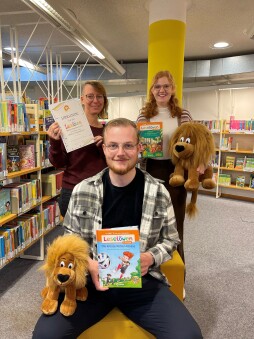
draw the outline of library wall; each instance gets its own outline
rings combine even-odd
[[[227,89],[223,90],[209,89],[193,89],[193,91],[188,90],[184,91],[183,98],[183,102],[182,106],[190,111],[195,120],[206,120],[229,119],[230,115],[234,115],[236,119],[249,119],[254,118],[254,110],[253,106],[254,88],[239,88],[237,89]],[[125,117],[135,121],[140,110],[146,99],[146,95],[137,95],[113,97],[112,98],[109,93],[109,118]],[[31,85],[26,89],[27,96],[33,99],[36,99],[44,95],[38,85]],[[63,89],[63,96],[65,100],[68,95],[67,89]],[[74,89],[71,94],[72,98],[77,96],[76,89]]]
[[[109,110],[108,108],[109,115],[109,119],[112,119],[120,117],[124,117],[134,121],[136,121],[137,117],[142,106],[143,106],[145,97],[143,96],[129,96],[131,97],[126,97],[110,98],[109,101]]]
[[[236,119],[249,119],[254,118],[254,109],[253,104],[254,88],[240,88],[238,89],[212,90],[204,90],[189,92],[184,93],[183,106],[190,111],[192,115],[195,120],[202,120],[229,119],[231,115],[234,115]]]
[[[216,91],[212,90],[204,90],[200,91],[196,91],[184,93],[183,98],[183,107],[191,112],[193,119],[198,120],[214,120],[219,119],[218,114],[218,95]]]

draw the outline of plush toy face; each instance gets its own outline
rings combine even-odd
[[[187,159],[184,163],[185,168],[189,167],[189,161],[191,161],[192,165],[197,167],[201,164],[207,165],[210,162],[211,158],[214,154],[214,144],[213,137],[211,133],[207,128],[207,127],[201,124],[192,122],[183,123],[183,124],[177,128],[171,139],[169,150],[169,152],[172,156],[172,160],[175,165],[178,162]]]
[[[191,143],[193,142],[195,138],[191,138],[187,136],[180,136],[179,141],[176,142],[173,148],[173,152],[176,157],[179,158],[185,159],[190,157],[193,155],[194,151],[194,145]]]
[[[72,283],[75,279],[76,276],[75,271],[75,264],[73,255],[68,253],[65,253],[65,254],[61,256],[58,258],[54,272],[54,276],[53,279],[56,285],[63,287],[68,285]]]

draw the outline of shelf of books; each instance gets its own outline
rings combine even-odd
[[[216,153],[215,158],[213,161],[214,171],[214,178],[217,183],[215,193],[216,197],[225,196],[243,200],[254,201],[254,119],[248,120],[236,120],[233,116],[228,120],[198,121],[204,124],[210,129],[214,136]]]
[[[38,257],[33,257],[26,254],[27,257],[42,260],[44,257],[44,247],[43,237],[60,222],[60,213],[58,203],[55,198],[60,194],[62,182],[63,170],[52,170],[48,157],[49,144],[45,133],[41,134],[40,127],[40,111],[37,104],[14,104],[10,102],[0,102],[0,197],[0,269],[14,259],[29,249],[35,242],[39,241],[40,245],[40,253],[43,253]],[[42,125],[46,124],[42,119]]]

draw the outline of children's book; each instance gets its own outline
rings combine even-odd
[[[7,144],[5,143],[1,143],[0,141],[0,179],[4,178],[7,174]]]
[[[254,173],[251,173],[250,176],[250,180],[249,187],[254,189]]]
[[[35,166],[35,148],[33,144],[28,144],[30,145],[19,145],[20,161],[20,167],[21,171],[23,169],[34,168]]]
[[[234,168],[235,161],[235,157],[233,156],[226,156],[226,167],[229,168]]]
[[[235,169],[243,170],[245,161],[245,158],[237,158],[236,161]]]
[[[1,189],[0,192],[0,219],[4,218],[5,217],[10,214],[11,214],[11,201],[10,190],[8,189]]]
[[[244,187],[245,185],[245,176],[237,176],[236,179],[236,186],[239,187]]]
[[[7,145],[7,169],[8,173],[13,172],[20,171],[20,161],[19,146],[17,145]]]
[[[52,115],[50,110],[49,109],[45,109],[44,111],[43,109],[44,119],[43,117],[44,122],[43,124],[44,128],[42,128],[46,131],[48,130],[51,124],[55,121]]]
[[[254,158],[246,158],[245,167],[244,165],[244,170],[250,172],[254,172]]]
[[[137,125],[139,132],[140,139],[140,143],[141,143],[143,148],[142,155],[143,158],[149,158],[153,157],[154,158],[163,156],[163,135],[162,131],[163,126],[162,122],[138,122]]]
[[[125,227],[121,228],[103,229],[96,231],[97,241],[97,252],[99,267],[99,277],[101,286],[113,288],[141,288],[142,286],[140,260],[140,255],[139,232],[138,228],[129,227],[131,228]]]

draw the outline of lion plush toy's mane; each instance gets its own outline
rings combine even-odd
[[[186,138],[190,138],[191,142],[190,143],[194,145],[194,157],[191,157],[189,160],[192,166],[198,167],[201,164],[207,165],[211,160],[211,154],[214,154],[215,150],[214,149],[214,141],[212,135],[205,125],[198,123],[193,122],[189,122],[183,124],[177,129],[175,133],[172,137],[170,143],[170,147],[169,151],[172,156],[172,161],[175,165],[179,160],[174,154],[173,150],[176,143],[181,141],[180,140],[182,136],[186,141]],[[189,162],[186,158],[185,161]]]
[[[84,286],[86,282],[86,277],[83,272],[87,269],[88,265],[88,261],[89,253],[88,244],[81,238],[75,234],[67,234],[63,236],[60,236],[53,241],[49,246],[47,251],[47,255],[45,264],[40,268],[45,271],[48,279],[50,284],[53,277],[52,275],[59,257],[60,257],[66,253],[69,253],[73,255],[75,260],[76,284],[77,288]]]

